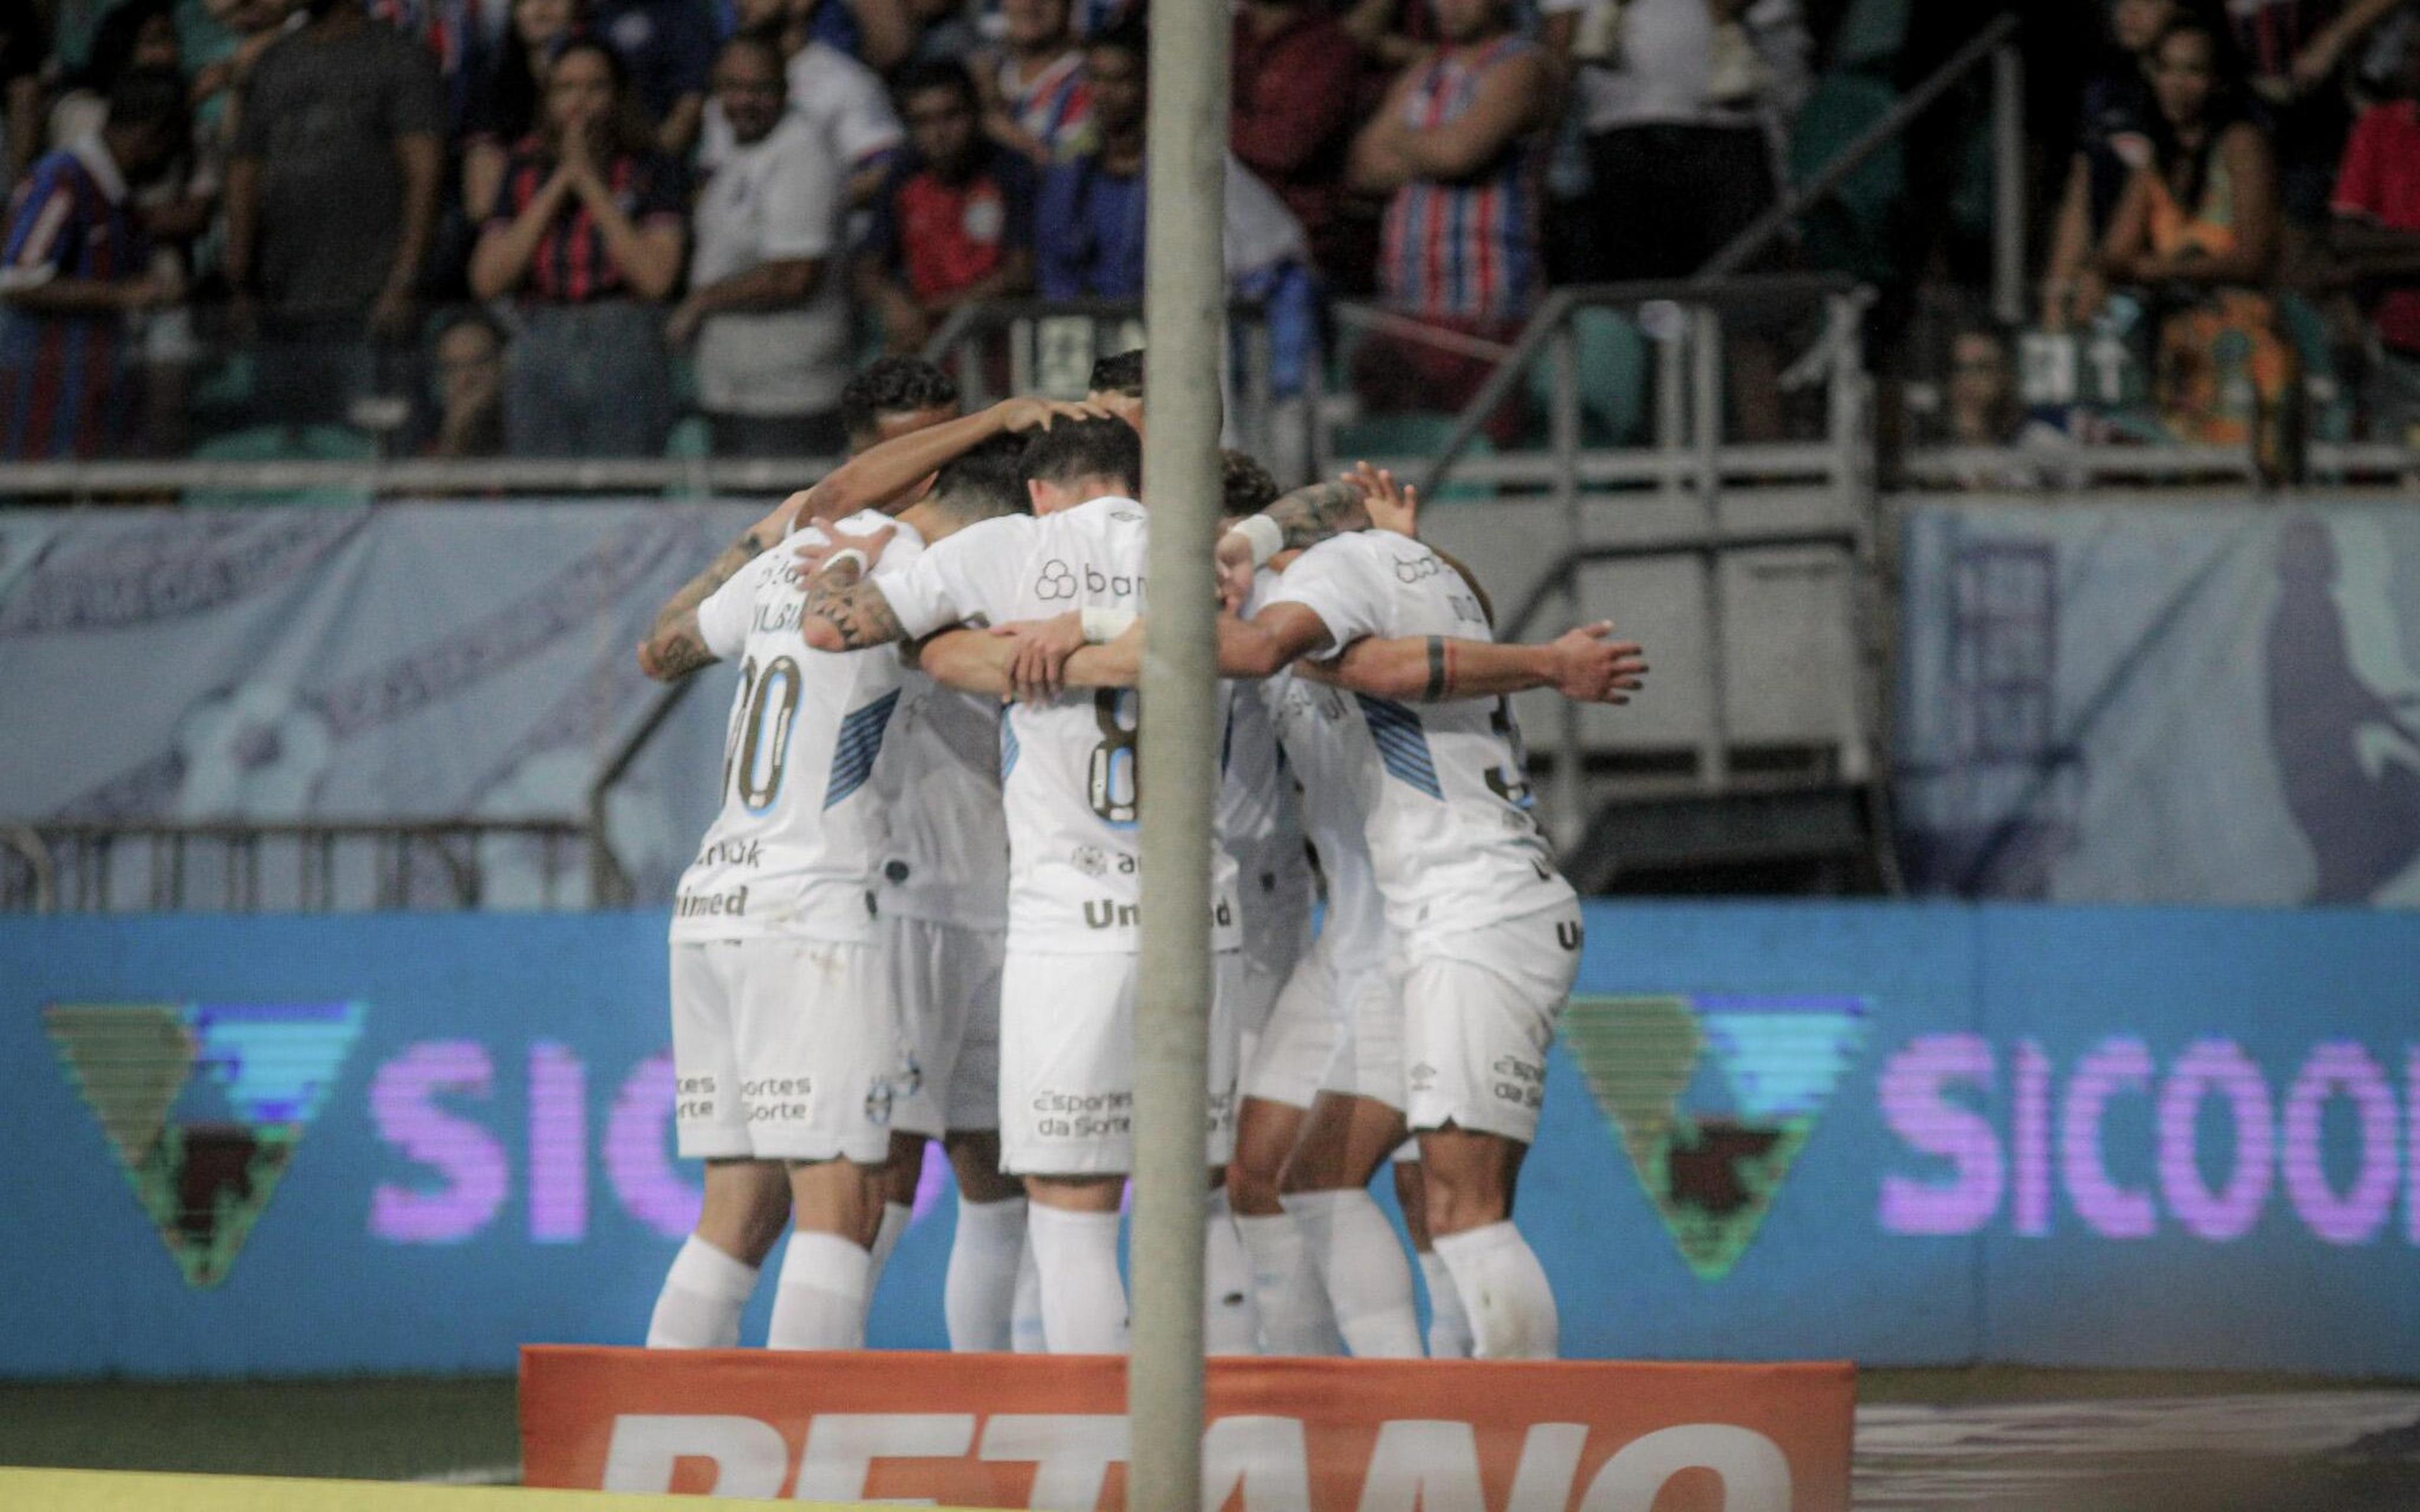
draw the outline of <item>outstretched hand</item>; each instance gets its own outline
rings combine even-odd
[[[1611,621],[1602,621],[1571,630],[1548,645],[1554,688],[1573,701],[1611,704],[1627,704],[1630,693],[1639,690],[1649,668],[1637,643],[1609,640],[1614,627]]]
[[[1418,522],[1419,501],[1416,486],[1399,483],[1390,470],[1379,469],[1363,459],[1351,471],[1342,475],[1344,481],[1355,483],[1363,490],[1365,509],[1374,529],[1419,539]]]

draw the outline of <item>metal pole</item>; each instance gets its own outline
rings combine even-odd
[[[1722,328],[1719,315],[1712,306],[1699,306],[1692,309],[1692,405],[1698,459],[1698,494],[1708,548],[1702,557],[1704,625],[1708,709],[1707,741],[1700,753],[1699,780],[1705,790],[1718,795],[1728,787],[1730,752],[1727,650],[1723,569],[1720,455],[1724,412]]]
[[[2025,313],[2024,255],[2026,242],[2023,86],[2023,64],[2019,48],[2010,43],[2000,46],[1993,55],[1993,169],[1994,173],[1993,262],[1993,306],[1996,318],[2011,327],[2023,322]]]
[[[1220,499],[1220,354],[1226,304],[1221,235],[1228,119],[1229,8],[1216,0],[1158,0],[1150,28],[1146,317],[1149,338],[1145,485],[1152,523],[1146,569],[1150,586],[1141,691],[1145,731],[1140,760],[1142,930],[1137,1010],[1131,1343],[1128,1375],[1132,1512],[1199,1512],[1203,1420],[1203,1252],[1206,1211],[1207,1028],[1213,984],[1209,942],[1216,775],[1214,582],[1209,561]]]
[[[1550,347],[1554,382],[1551,430],[1557,466],[1554,487],[1562,518],[1565,577],[1564,610],[1569,626],[1580,624],[1581,590],[1578,562],[1573,560],[1582,545],[1584,531],[1577,470],[1581,423],[1576,341],[1568,322],[1555,336]],[[1582,779],[1582,729],[1579,705],[1571,700],[1559,700],[1559,747],[1556,758],[1553,838],[1558,848],[1568,853],[1578,845],[1584,825]]]

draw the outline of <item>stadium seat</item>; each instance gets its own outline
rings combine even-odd
[[[260,425],[210,439],[195,446],[192,455],[198,461],[254,462],[283,461],[376,461],[378,455],[377,441],[363,432],[336,425],[285,426]],[[367,504],[373,496],[368,488],[318,488],[289,490],[193,489],[187,492],[182,502],[189,508],[212,508],[280,505],[346,507]]]
[[[1612,308],[1591,307],[1576,311],[1573,316],[1581,398],[1584,445],[1597,447],[1632,445],[1641,440],[1645,431],[1652,357],[1646,338],[1628,316]],[[1550,417],[1555,397],[1552,359],[1543,357],[1529,366],[1527,378],[1533,414]]]
[[[1364,417],[1336,428],[1331,444],[1340,468],[1359,460],[1403,462],[1432,457],[1444,450],[1455,428],[1456,415],[1418,411]],[[1452,483],[1438,495],[1438,500],[1463,501],[1492,500],[1497,492],[1492,486],[1466,482]],[[1496,449],[1484,434],[1475,436],[1461,454],[1464,459],[1492,456]]]
[[[1842,269],[1867,279],[1886,281],[1893,277],[1889,218],[1904,193],[1904,147],[1896,137],[1869,156],[1829,197],[1810,209],[1805,220],[1807,262],[1812,266]],[[1834,70],[1821,77],[1795,124],[1790,148],[1790,177],[1795,185],[1808,182],[1861,131],[1890,111],[1900,95],[1886,80],[1861,72]]]

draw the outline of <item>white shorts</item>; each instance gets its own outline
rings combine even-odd
[[[1338,984],[1332,964],[1329,934],[1322,934],[1297,961],[1256,1041],[1248,1041],[1249,1060],[1242,1089],[1245,1097],[1306,1109],[1311,1106],[1345,1026],[1338,1004]]]
[[[1139,958],[1129,953],[1054,954],[1017,951],[1013,946],[1006,955],[1001,997],[1001,1041],[1000,1099],[1002,1170],[1011,1174],[1073,1175],[1126,1174],[1133,1165],[1132,1104],[1135,1074],[1134,1026]],[[1209,1106],[1205,1165],[1224,1165],[1233,1156],[1238,1047],[1231,1012],[1239,964],[1234,951],[1213,954],[1215,984],[1209,1024],[1207,1081]]]
[[[1401,985],[1404,969],[1399,957],[1385,967],[1337,972],[1333,990],[1340,1004],[1340,1032],[1331,1056],[1321,1075],[1319,1090],[1372,1100],[1400,1111],[1406,1106]]]
[[[1465,1129],[1498,1134],[1528,1144],[1534,1138],[1544,1096],[1546,1053],[1579,964],[1582,931],[1577,904],[1564,903],[1475,932],[1406,941],[1413,961],[1402,985],[1407,1120],[1414,1131],[1439,1129],[1449,1122]]]
[[[894,1121],[901,1131],[937,1138],[949,1132],[993,1130],[999,1126],[1000,993],[1004,946],[1003,933],[888,915],[879,925],[892,994],[911,1032],[916,1059]]]
[[[678,1150],[683,1158],[818,1161],[841,1157],[870,1165],[886,1160],[894,1107],[911,1059],[908,1037],[872,945],[776,937],[674,944],[671,955],[671,989]]]

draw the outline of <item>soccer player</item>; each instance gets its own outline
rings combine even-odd
[[[1534,822],[1519,735],[1501,687],[1462,677],[1463,642],[1492,640],[1491,625],[1470,584],[1431,548],[1405,535],[1333,528],[1363,509],[1357,490],[1340,485],[1239,525],[1219,548],[1231,578],[1239,553],[1258,564],[1287,547],[1307,547],[1251,621],[1221,621],[1221,671],[1267,677],[1302,657],[1332,656],[1365,640],[1423,639],[1428,646],[1427,705],[1363,694],[1332,704],[1339,737],[1353,742],[1369,845],[1388,923],[1404,954],[1399,1014],[1356,1014],[1356,1049],[1365,1059],[1381,1047],[1361,1042],[1401,1026],[1404,1119],[1420,1142],[1428,1225],[1482,1358],[1553,1358],[1559,1350],[1557,1311],[1543,1269],[1511,1220],[1513,1188],[1542,1106],[1546,1050],[1577,967],[1583,933],[1576,901]]]
[[[1025,1179],[1046,1343],[1053,1352],[1122,1352],[1126,1343],[1125,1293],[1118,1267],[1119,1207],[1132,1160],[1133,1013],[1140,939],[1140,859],[1136,845],[1138,700],[1130,691],[1109,690],[1018,703],[1009,711],[1001,738],[1002,788],[1012,857],[1008,942],[1001,994],[1001,1165]],[[1064,609],[1131,615],[1141,604],[1147,515],[1133,496],[1140,466],[1140,438],[1123,421],[1063,422],[1029,443],[1025,471],[1034,513],[966,532],[902,575],[815,598],[803,629],[811,644],[840,652],[925,636],[964,623],[1027,621]],[[1232,1019],[1237,940],[1233,860],[1221,848],[1212,856],[1214,967],[1209,1053],[1211,1114],[1204,1152],[1213,1187],[1233,1149],[1235,1049]],[[1253,1348],[1247,1271],[1231,1224],[1209,1225],[1209,1347],[1233,1353]]]
[[[800,1229],[785,1257],[769,1341],[778,1347],[846,1348],[861,1343],[893,1106],[912,1078],[917,1050],[875,952],[869,903],[886,828],[873,776],[904,672],[894,654],[840,657],[813,654],[797,634],[803,580],[788,554],[762,554],[794,524],[854,501],[899,501],[920,488],[937,458],[915,432],[950,427],[990,434],[1041,424],[1072,408],[1016,400],[962,422],[934,423],[955,400],[904,365],[852,392],[852,429],[868,440],[889,426],[902,432],[779,506],[666,604],[639,654],[643,671],[667,682],[737,654],[746,659],[728,734],[723,808],[682,886],[674,925],[673,998],[681,1152],[707,1162],[706,1199],[697,1229],[674,1261],[648,1332],[652,1346],[726,1347],[788,1210]],[[895,565],[961,525],[1021,502],[1016,478],[998,455],[967,458],[901,517],[904,530],[876,560]],[[857,523],[888,525],[869,511]]]

